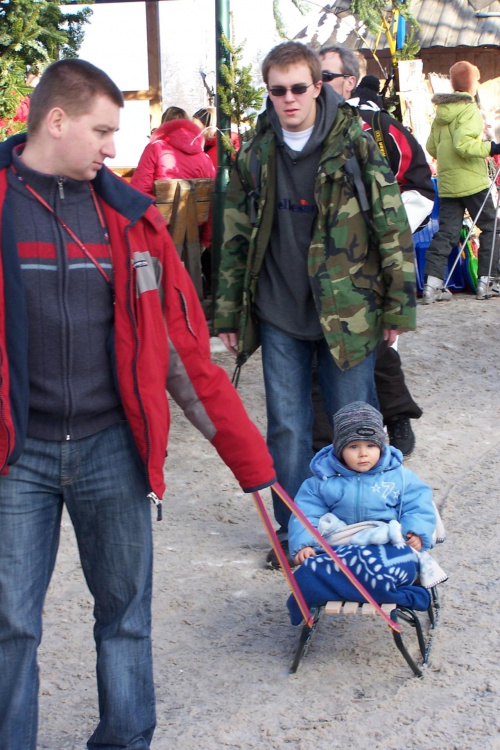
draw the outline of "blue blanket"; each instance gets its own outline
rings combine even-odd
[[[335,551],[342,561],[352,572],[377,603],[391,602],[417,610],[426,611],[430,604],[430,595],[426,589],[417,585],[412,585],[417,575],[418,565],[417,557],[407,545],[400,547],[388,544],[359,546],[348,544],[335,547]],[[325,604],[328,600],[365,602],[364,598],[327,554],[321,554],[307,559],[294,574],[295,578],[309,608]],[[290,618],[293,625],[298,625],[304,620],[292,594],[287,601]]]

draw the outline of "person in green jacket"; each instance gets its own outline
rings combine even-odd
[[[224,218],[224,242],[221,253],[214,327],[229,350],[235,353],[241,365],[261,343],[266,396],[268,445],[280,483],[292,498],[309,474],[312,446],[313,411],[311,393],[313,363],[316,359],[323,404],[330,420],[340,407],[358,399],[378,407],[374,378],[375,349],[384,338],[391,345],[398,333],[416,328],[415,270],[412,236],[395,179],[372,137],[364,133],[358,113],[329,86],[322,87],[321,63],[317,53],[298,42],[286,42],[269,51],[261,70],[268,93],[266,110],[259,118],[255,137],[240,149],[227,191]],[[281,544],[286,552],[289,511],[278,497],[272,498]],[[267,560],[272,567],[276,563],[271,554]]]
[[[426,147],[428,151],[437,161],[437,183],[440,200],[439,217],[439,227],[426,253],[425,276],[422,299],[424,304],[451,299],[451,293],[443,284],[448,255],[459,241],[465,209],[474,220],[480,210],[476,223],[481,232],[480,248],[478,254],[478,282],[476,294],[477,300],[493,296],[500,296],[499,237],[495,230],[495,207],[492,197],[488,193],[490,182],[486,161],[487,156],[500,154],[500,144],[483,140],[484,121],[476,101],[479,79],[479,69],[465,60],[454,64],[449,71],[453,94],[436,94],[431,101],[438,106]]]

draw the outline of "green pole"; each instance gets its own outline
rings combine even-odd
[[[220,68],[222,64],[230,65],[230,54],[222,43],[221,35],[223,34],[230,39],[230,27],[229,0],[216,0],[216,96],[217,124],[219,131],[217,135],[217,171],[214,190],[212,220],[212,321],[214,316],[214,304],[217,291],[218,271],[219,267],[223,233],[223,219],[224,203],[227,184],[229,180],[230,162],[230,154],[222,147],[221,132],[230,137],[231,124],[228,116],[220,110],[220,98],[218,94],[218,88],[222,83]]]

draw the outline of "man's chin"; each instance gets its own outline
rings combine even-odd
[[[102,169],[103,165],[103,163],[93,163],[90,167],[88,171],[89,171],[89,176],[85,179],[91,179],[95,178],[96,174]]]

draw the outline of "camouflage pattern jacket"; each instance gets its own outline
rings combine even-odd
[[[396,181],[374,140],[364,132],[356,110],[344,103],[340,108],[331,129],[324,142],[315,183],[315,198],[318,209],[308,252],[308,270],[313,296],[323,331],[334,359],[343,371],[364,361],[383,339],[383,329],[412,330],[416,324],[415,274],[413,241]],[[224,242],[221,255],[217,303],[214,325],[217,332],[239,331],[237,363],[242,364],[259,346],[258,322],[253,313],[253,302],[264,255],[268,248],[275,209],[276,153],[275,136],[265,113],[260,116],[256,136],[240,150],[227,190],[224,217]],[[362,211],[356,186],[366,186],[367,210]],[[359,164],[363,180],[355,180],[348,169],[353,160]]]

